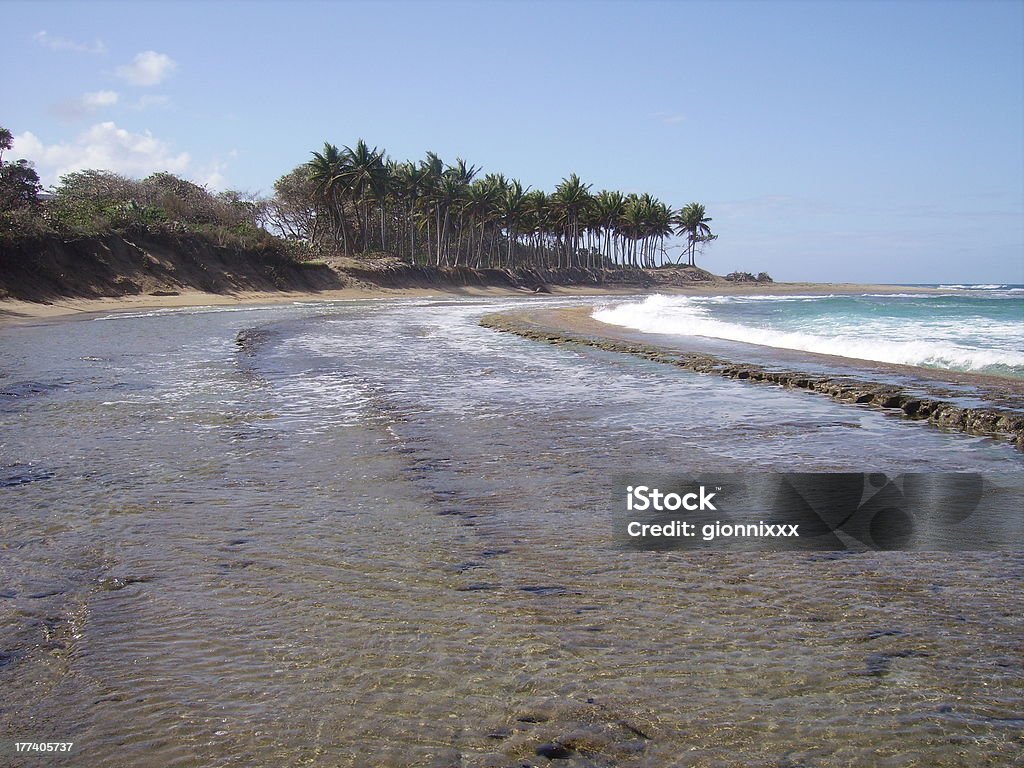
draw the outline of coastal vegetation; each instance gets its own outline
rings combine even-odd
[[[431,151],[420,161],[393,161],[385,152],[360,140],[351,148],[327,143],[308,160],[277,181],[268,220],[283,236],[308,242],[315,251],[340,252],[348,256],[388,252],[411,264],[505,269],[518,267],[611,269],[620,268],[653,268],[671,262],[666,243],[676,234],[683,238],[682,254],[692,267],[701,248],[715,239],[704,206],[694,202],[677,211],[652,195],[605,190],[595,191],[575,173],[569,174],[550,192],[531,188],[498,172],[481,175],[480,169],[460,157],[450,164]]]
[[[42,196],[34,170],[23,161],[0,166],[0,245],[11,245],[48,238],[73,239],[124,233],[163,235],[199,235],[216,245],[246,250],[284,252],[293,247],[264,228],[266,201],[232,192],[214,194],[203,187],[169,173],[155,173],[141,180],[130,179],[112,172],[87,170],[65,175],[51,193]]]
[[[309,159],[278,179],[270,198],[230,191],[217,193],[165,171],[137,180],[104,170],[83,170],[64,175],[52,189],[44,191],[37,173],[27,160],[4,160],[13,143],[11,131],[0,127],[0,247],[23,246],[26,241],[99,237],[114,234],[182,235],[203,237],[217,246],[274,253],[300,262],[338,256],[362,259],[386,255],[415,267],[490,269],[648,269],[681,262],[693,267],[702,248],[715,239],[703,204],[694,202],[677,210],[652,195],[596,190],[573,172],[548,193],[498,173],[482,174],[480,168],[460,158],[449,164],[431,151],[420,161],[394,161],[383,151],[359,139],[351,148],[327,143]]]

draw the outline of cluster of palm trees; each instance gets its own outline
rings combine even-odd
[[[677,211],[649,194],[637,195],[611,191],[594,192],[575,173],[563,179],[552,193],[529,189],[501,174],[479,175],[480,169],[459,158],[450,166],[430,151],[421,162],[393,162],[382,151],[359,140],[354,147],[339,148],[329,142],[297,171],[307,175],[311,209],[317,224],[314,235],[345,254],[392,253],[413,264],[499,268],[527,266],[553,268],[653,267],[667,262],[666,240],[677,233],[684,238],[683,255],[692,266],[698,249],[718,236],[711,233],[704,206],[694,202]]]

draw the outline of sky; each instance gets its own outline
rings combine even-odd
[[[422,158],[429,149],[451,163],[457,157],[549,192],[570,172],[599,189],[653,194],[676,208],[693,201],[704,203],[718,237],[697,261],[720,275],[733,270],[766,271],[778,280],[914,283],[1024,283],[1024,2],[1020,0],[845,2],[689,2],[548,0],[544,2],[141,2],[121,3],[0,0],[2,26],[0,124],[16,135],[11,158],[29,158],[48,186],[73,169],[100,168],[140,177],[166,169],[212,187],[273,194],[273,183],[329,141],[342,147],[362,138],[397,160]]]

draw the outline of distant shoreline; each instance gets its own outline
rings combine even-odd
[[[150,294],[93,298],[57,297],[44,302],[0,299],[0,326],[31,324],[111,313],[180,309],[205,306],[253,306],[265,304],[428,297],[433,296],[472,297],[536,295],[529,289],[492,286],[439,285],[432,287],[413,285],[388,287],[366,284],[356,286],[320,291],[243,291],[231,293],[215,293],[200,291],[182,291],[167,295]],[[547,285],[551,296],[624,296],[661,293],[679,295],[810,295],[884,293],[941,293],[938,288],[879,284],[794,282],[790,283],[732,283],[720,279],[714,282],[648,286],[631,284],[587,285]]]

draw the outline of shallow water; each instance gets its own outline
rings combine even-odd
[[[753,386],[595,350],[556,348],[478,327],[479,315],[530,301],[465,299],[343,303],[269,308],[152,313],[0,331],[0,745],[0,763],[117,766],[459,766],[514,765],[554,737],[576,746],[576,765],[1007,765],[1024,748],[1024,635],[1019,592],[1024,563],[1021,553],[746,555],[625,552],[615,547],[606,503],[611,475],[622,472],[786,470],[1021,471],[1024,459],[1007,444],[937,430],[810,394]],[[30,758],[9,751],[11,740],[74,740],[71,755]],[[234,342],[242,329],[257,329],[242,350]]]

